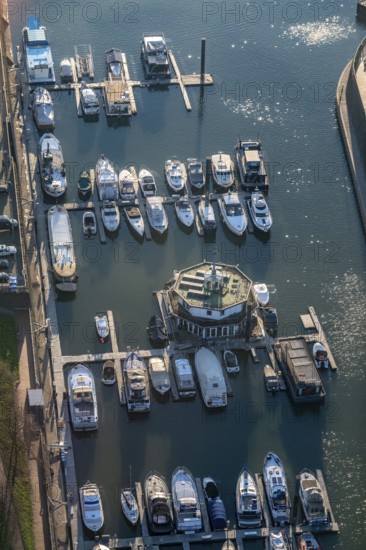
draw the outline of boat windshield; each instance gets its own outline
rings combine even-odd
[[[243,214],[243,210],[240,204],[236,204],[234,205],[226,205],[226,213],[228,217],[233,217],[240,216]]]

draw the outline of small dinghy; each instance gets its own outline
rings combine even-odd
[[[131,489],[127,488],[128,489],[122,489],[120,498],[122,511],[126,518],[132,525],[136,525],[139,517],[139,512],[137,502],[135,497]]]
[[[95,214],[91,211],[87,211],[85,212],[84,212],[82,221],[83,231],[84,235],[87,236],[95,235],[97,232],[96,221]]]
[[[144,234],[145,229],[144,222],[140,209],[136,206],[132,206],[124,208],[125,213],[127,222],[130,226],[141,238]]]
[[[325,348],[320,342],[316,342],[313,347],[313,355],[315,363],[318,369],[319,368],[327,368],[329,367],[329,363],[328,354]]]
[[[260,306],[266,306],[268,303],[270,298],[269,293],[269,291],[267,285],[263,283],[256,283],[253,285],[253,289],[255,293],[258,302]]]
[[[83,196],[88,195],[91,191],[91,181],[90,174],[88,170],[83,170],[80,174],[78,181],[78,185],[77,183],[79,193]]]
[[[148,336],[150,340],[154,345],[162,347],[166,346],[168,340],[167,338],[166,329],[164,324],[161,318],[155,315],[150,318],[149,323],[147,328]]]
[[[115,370],[114,361],[110,360],[108,360],[104,363],[103,367],[102,376],[102,380],[101,380],[104,385],[113,385],[116,381],[116,375]]]
[[[102,313],[98,313],[94,318],[95,320],[96,328],[99,340],[102,344],[106,343],[109,337],[109,333],[110,331],[108,321],[106,314]]]
[[[240,369],[237,357],[233,352],[229,350],[225,350],[223,355],[224,359],[225,366],[228,373],[238,373]]]

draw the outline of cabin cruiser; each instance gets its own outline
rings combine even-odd
[[[138,179],[142,195],[146,198],[151,196],[155,196],[157,191],[155,180],[151,172],[145,169],[141,169],[138,174]]]
[[[318,525],[327,524],[329,520],[327,511],[325,507],[324,494],[317,478],[314,473],[307,469],[304,469],[300,474],[300,485],[299,494],[302,504],[306,520],[309,525]]]
[[[131,488],[121,489],[120,499],[122,511],[126,518],[132,525],[136,525],[138,521],[139,517],[139,511],[137,501],[135,496]]]
[[[206,197],[200,200],[198,207],[198,213],[201,224],[205,235],[211,235],[216,232],[217,226],[214,211],[209,199]]]
[[[163,198],[155,196],[151,196],[146,198],[146,212],[148,220],[150,224],[151,228],[161,235],[168,229],[168,219],[163,203]]]
[[[120,224],[120,214],[119,209],[115,202],[116,201],[110,201],[104,200],[101,210],[101,215],[104,227],[107,231],[112,232],[116,231]]]
[[[226,370],[229,374],[233,373],[234,374],[238,373],[240,370],[239,363],[237,357],[233,352],[229,350],[225,350],[223,354],[224,362],[226,369]]]
[[[227,406],[227,390],[221,364],[216,354],[206,347],[201,347],[195,354],[195,363],[196,371],[202,394],[203,400],[206,406],[210,408],[224,407]]]
[[[78,181],[78,190],[81,195],[84,196],[88,195],[91,191],[92,190],[90,174],[88,170],[84,170],[80,173]]]
[[[74,80],[72,68],[70,59],[66,58],[65,58],[61,60],[60,65],[60,77],[61,83],[70,83]]]
[[[265,199],[262,193],[256,191],[251,194],[251,198],[247,201],[249,213],[250,213],[253,223],[257,228],[265,232],[269,231],[272,225],[272,217]]]
[[[67,186],[67,181],[64,160],[60,142],[52,133],[45,133],[41,138],[39,142],[38,153],[42,187],[46,194],[54,198],[58,198],[65,193]]]
[[[193,190],[200,190],[204,187],[205,183],[205,177],[203,171],[203,167],[202,162],[195,158],[188,158],[187,161],[187,169],[188,179]]]
[[[165,347],[168,341],[167,335],[166,328],[162,319],[158,315],[153,315],[150,319],[147,329],[149,340],[156,346]]]
[[[17,250],[15,246],[10,245],[0,244],[0,257],[15,255],[17,252]]]
[[[173,192],[179,192],[185,189],[186,182],[187,177],[185,169],[184,164],[179,161],[166,160],[165,165],[165,175],[168,185]]]
[[[247,467],[243,467],[238,478],[236,488],[236,510],[238,522],[238,526],[244,528],[251,528],[260,527],[262,524],[263,516],[261,498],[255,478]]]
[[[237,193],[232,193],[228,192],[230,193],[223,194],[221,198],[217,199],[222,216],[224,222],[230,231],[239,236],[243,234],[247,226],[247,217],[244,209],[240,201]]]
[[[96,168],[96,182],[98,190],[99,198],[101,201],[106,200],[118,200],[118,178],[115,170],[111,162],[102,154],[97,163]]]
[[[104,524],[104,515],[100,491],[97,485],[89,482],[88,482],[79,489],[80,504],[82,517],[85,527],[94,534],[96,534],[100,532]]]
[[[290,544],[288,537],[285,531],[271,531],[269,534],[269,550],[292,550],[292,544]]]
[[[308,532],[306,533],[302,533],[298,538],[298,550],[321,550],[321,548],[317,541],[312,533]]]
[[[124,210],[126,217],[126,219],[131,228],[141,237],[144,235],[145,227],[143,218],[140,209],[136,206],[125,207]]]
[[[313,347],[313,355],[315,363],[317,368],[327,368],[329,367],[329,363],[328,354],[325,348],[320,342],[316,342]]]
[[[241,184],[244,189],[264,188],[268,188],[269,183],[269,179],[267,174],[262,152],[261,143],[258,141],[244,141],[239,139],[236,144],[235,149],[235,154],[239,177]]]
[[[54,111],[53,102],[50,93],[45,88],[41,87],[37,87],[32,93],[32,111],[38,130],[51,130],[55,127],[54,118]]]
[[[258,302],[260,306],[264,307],[265,306],[269,303],[270,296],[269,295],[269,291],[267,285],[263,283],[256,283],[253,285],[253,289],[256,296]]]
[[[61,205],[57,204],[52,207],[48,210],[47,217],[51,257],[52,266],[54,273],[56,279],[64,283],[73,281],[76,277],[76,260],[70,220],[67,210]]]
[[[107,360],[103,365],[102,375],[102,379],[101,380],[104,385],[114,385],[116,381],[116,378],[115,365],[113,360]]]
[[[169,375],[163,359],[162,357],[154,356],[150,358],[148,363],[150,376],[152,384],[155,390],[162,395],[166,394],[170,389],[170,384]]]
[[[207,501],[207,507],[210,524],[212,530],[223,530],[227,528],[227,521],[225,508],[222,500],[217,486],[213,478],[209,477],[204,477],[202,483],[203,489],[206,501]]]
[[[82,221],[83,231],[84,235],[87,236],[96,235],[97,231],[95,214],[91,211],[88,211],[84,212]]]
[[[80,101],[84,115],[86,116],[97,115],[99,114],[99,100],[97,95],[95,91],[85,82],[81,82],[81,85],[79,89],[80,97]]]
[[[109,338],[110,330],[107,315],[103,313],[97,313],[95,317],[94,318],[99,341],[103,344],[107,342]]]
[[[128,169],[123,169],[119,174],[119,189],[122,205],[134,205],[136,198],[136,194],[134,186],[134,181],[133,177],[131,173]]]
[[[274,524],[282,524],[290,522],[290,511],[291,505],[287,485],[284,468],[281,461],[277,455],[272,452],[268,452],[264,461],[263,476],[270,509]]]
[[[78,364],[70,370],[68,377],[68,388],[70,415],[73,428],[76,431],[97,430],[98,426],[98,416],[96,392],[94,378],[92,373],[84,364]]]
[[[202,519],[197,490],[194,479],[190,471],[186,468],[182,466],[175,469],[172,476],[172,496],[176,528],[177,532],[199,532],[202,528]]]
[[[233,185],[234,181],[234,176],[233,163],[231,159],[230,155],[221,153],[212,156],[212,174],[214,181],[216,185],[222,188],[227,189]]]
[[[145,477],[144,491],[149,528],[152,534],[166,534],[172,532],[174,527],[173,522],[173,516],[172,505],[166,480],[163,476],[156,472],[151,472]]]
[[[23,44],[25,56],[25,60],[28,82],[30,86],[42,83],[55,84],[55,75],[54,66],[51,49],[46,36],[46,28],[40,25],[39,20],[37,16],[31,16],[27,18],[27,25],[23,30]]]
[[[128,412],[144,412],[150,410],[150,393],[148,375],[144,360],[134,351],[128,354],[124,362],[123,370],[125,381],[125,388]]]
[[[171,78],[171,72],[169,64],[168,51],[164,35],[160,34],[158,35],[144,34],[141,43],[141,53],[145,71],[148,77],[153,79],[160,78]]]
[[[178,391],[180,398],[193,398],[196,394],[196,390],[192,368],[187,354],[186,354],[180,352],[175,354],[172,360],[172,364],[177,386]]]
[[[280,390],[280,385],[279,376],[271,365],[266,364],[264,367],[264,378],[266,389],[267,391],[271,391],[273,393]]]
[[[122,54],[121,49],[113,48],[105,52],[105,55],[107,67],[107,71],[108,75],[113,79],[121,79],[123,75],[122,62]]]
[[[192,227],[195,219],[194,212],[193,208],[188,196],[181,196],[175,203],[174,207],[179,221],[186,227]]]

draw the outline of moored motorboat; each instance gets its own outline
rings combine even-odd
[[[290,522],[290,512],[291,506],[284,468],[281,461],[277,455],[272,452],[268,452],[265,457],[264,461],[263,476],[270,510],[274,524],[282,524]]]
[[[173,513],[171,500],[166,480],[162,475],[157,472],[151,472],[145,477],[144,489],[146,508],[149,526],[150,531],[154,534],[164,534],[172,532],[173,528]]]
[[[33,86],[42,83],[55,84],[55,75],[54,66],[51,49],[46,36],[46,27],[40,25],[39,18],[34,15],[27,18],[27,26],[23,28],[23,46],[24,56],[22,56],[22,65],[24,62],[27,75],[28,85]]]
[[[99,100],[97,95],[95,91],[85,82],[81,82],[79,90],[81,107],[85,116],[91,116],[99,114]]]
[[[183,466],[175,469],[172,475],[172,497],[175,519],[176,530],[179,532],[199,532],[202,528],[202,519],[197,490],[194,479],[190,471]]]
[[[280,388],[279,380],[279,376],[271,365],[266,364],[264,367],[264,379],[267,392],[268,391],[270,391],[274,392],[279,390]]]
[[[78,190],[80,194],[84,196],[89,194],[90,193],[92,188],[91,184],[91,180],[90,173],[88,170],[84,170],[80,173],[78,181]]]
[[[150,392],[148,374],[144,361],[137,352],[133,351],[126,356],[123,367],[123,372],[125,380],[125,390],[128,412],[146,412],[150,410]]]
[[[146,169],[141,169],[138,174],[138,180],[140,187],[142,195],[146,198],[148,197],[155,196],[157,191],[155,180],[151,172]]]
[[[257,228],[265,232],[269,231],[272,225],[272,217],[269,209],[265,199],[262,193],[256,191],[251,194],[251,198],[247,201],[249,213],[250,213],[253,223]]]
[[[223,356],[226,369],[228,373],[238,373],[240,369],[238,360],[236,354],[229,350],[224,350]]]
[[[321,550],[321,548],[313,534],[309,532],[305,533],[302,533],[298,538],[298,550]]]
[[[76,286],[72,287],[74,281],[76,277],[76,260],[73,241],[70,218],[66,209],[61,205],[57,204],[49,209],[47,216],[52,267],[55,277],[59,284],[71,283],[69,290],[76,290]]]
[[[127,221],[130,226],[141,238],[144,234],[145,229],[144,222],[140,209],[136,206],[125,207],[124,210]]]
[[[228,189],[233,185],[234,181],[234,176],[233,163],[231,157],[227,154],[220,153],[212,156],[212,174],[215,184],[219,187],[224,189]]]
[[[68,390],[70,415],[72,426],[75,431],[85,431],[96,430],[98,427],[98,416],[96,392],[94,378],[92,373],[84,364],[78,364],[70,370],[68,377]]]
[[[215,234],[217,227],[214,211],[212,206],[208,198],[205,197],[200,200],[198,207],[198,215],[205,235],[210,235]]]
[[[38,150],[38,157],[40,169],[42,187],[46,194],[54,198],[58,198],[65,193],[67,186],[67,181],[64,160],[61,145],[58,139],[51,133],[46,133],[40,138]]]
[[[61,60],[60,65],[60,77],[61,83],[68,83],[73,82],[73,73],[70,59],[69,58],[65,58]]]
[[[121,490],[120,498],[121,506],[123,513],[126,518],[132,525],[136,525],[138,521],[139,517],[139,511],[137,501],[135,497],[131,488],[127,488]]]
[[[176,201],[174,205],[177,217],[179,221],[186,227],[192,227],[194,222],[194,213],[193,208],[188,196],[182,196]]]
[[[253,289],[255,293],[258,302],[260,306],[266,306],[269,302],[270,297],[268,288],[266,284],[262,283],[256,283],[253,285]]]
[[[230,193],[230,192],[222,195],[218,200],[218,202],[222,217],[225,224],[231,232],[239,236],[243,235],[246,229],[247,225],[247,217],[244,209],[239,199],[238,193]]]
[[[313,347],[313,355],[315,363],[317,368],[327,368],[329,367],[329,363],[328,354],[325,348],[320,342],[316,342]]]
[[[221,364],[216,354],[206,347],[200,347],[195,354],[195,363],[196,371],[200,386],[202,397],[204,402],[207,407],[212,408],[223,407],[227,406],[227,390]]]
[[[226,511],[217,486],[213,478],[209,477],[204,477],[202,483],[203,489],[206,501],[207,501],[207,507],[210,524],[212,530],[224,530],[227,526]]]
[[[184,164],[179,161],[166,160],[165,165],[165,175],[168,185],[173,192],[176,193],[181,191],[185,188],[187,176]]]
[[[292,544],[290,544],[287,534],[285,531],[271,531],[269,534],[269,550],[292,550]]]
[[[325,505],[324,494],[316,475],[308,469],[304,469],[300,474],[300,484],[299,495],[301,500],[306,521],[310,525],[323,525],[329,522],[328,514]]]
[[[267,174],[262,152],[261,143],[258,141],[244,141],[239,139],[236,144],[235,149],[236,162],[238,170],[239,177],[241,184],[244,189],[264,188],[268,188],[269,183],[269,179]]]
[[[123,75],[122,60],[122,54],[121,49],[113,48],[105,52],[106,63],[108,76],[109,76],[113,79],[121,79]]]
[[[162,395],[166,394],[170,389],[170,384],[169,375],[166,366],[162,357],[154,356],[149,358],[148,364],[151,381],[153,386],[156,391]]]
[[[103,344],[107,342],[109,338],[110,329],[109,326],[107,316],[105,313],[97,313],[94,318],[99,341]]]
[[[97,232],[96,220],[94,212],[90,211],[86,211],[83,215],[82,221],[83,231],[84,235],[88,236],[95,235]]]
[[[163,203],[163,198],[155,196],[151,196],[146,198],[146,212],[149,223],[152,229],[161,235],[167,231],[168,227],[168,219]]]
[[[158,315],[154,315],[150,318],[147,330],[149,339],[155,346],[165,347],[168,341],[167,337],[166,328],[162,319]]]
[[[134,181],[133,177],[131,173],[128,169],[122,169],[119,174],[119,189],[122,205],[134,205],[136,198],[136,194],[134,186]]]
[[[172,360],[172,364],[175,377],[177,385],[178,393],[181,398],[193,398],[196,393],[196,388],[194,380],[193,371],[187,354],[186,354],[180,352],[175,354]]]
[[[144,33],[141,44],[141,53],[145,70],[148,78],[157,79],[171,78],[171,72],[169,62],[168,51],[165,38],[163,34],[159,34],[153,35]]]
[[[50,93],[45,88],[41,87],[37,87],[32,93],[32,100],[31,104],[32,108],[32,112],[38,129],[41,130],[51,130],[55,127],[54,120],[54,111],[53,102]]]
[[[238,524],[239,527],[248,528],[260,527],[262,525],[263,515],[261,499],[257,483],[254,476],[247,467],[243,467],[238,478],[236,488],[236,509]]]
[[[205,184],[205,175],[204,177],[202,162],[195,158],[188,158],[187,161],[187,171],[188,179],[193,190],[202,190]]]
[[[104,515],[101,496],[98,486],[94,483],[86,482],[79,490],[80,503],[82,518],[85,526],[91,533],[96,534],[100,532],[104,524]]]
[[[96,183],[100,200],[118,200],[118,178],[115,170],[111,162],[102,154],[97,163],[96,168]]]
[[[114,201],[109,200],[105,200],[102,205],[101,212],[102,221],[104,226],[107,231],[112,232],[117,231],[120,224],[120,212],[118,207]]]
[[[101,380],[104,385],[111,385],[115,384],[116,380],[116,375],[114,361],[110,360],[107,360],[103,365],[102,376],[102,380]]]

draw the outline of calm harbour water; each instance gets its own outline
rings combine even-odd
[[[322,373],[327,393],[325,407],[295,409],[285,393],[273,398],[264,391],[261,366],[254,365],[246,354],[241,357],[241,373],[233,382],[234,395],[224,413],[207,413],[199,397],[189,403],[160,403],[153,399],[150,416],[131,420],[117,402],[116,390],[97,384],[101,421],[98,433],[75,436],[75,456],[80,485],[89,479],[103,486],[107,532],[125,536],[130,534],[119,509],[119,489],[129,483],[129,464],[134,480],[142,480],[148,471],[155,468],[169,479],[176,465],[187,465],[196,477],[211,475],[221,482],[231,524],[235,523],[234,492],[238,473],[244,464],[259,473],[266,450],[273,450],[282,458],[292,490],[296,474],[305,467],[323,469],[340,535],[324,535],[320,540],[324,549],[365,548],[365,418],[364,393],[366,384],[363,327],[366,319],[365,242],[335,115],[334,96],[338,77],[364,35],[365,27],[355,21],[356,3],[251,2],[184,2],[155,1],[54,3],[56,2],[11,2],[13,43],[19,45],[27,14],[38,11],[47,30],[57,68],[62,57],[73,56],[73,44],[92,43],[97,81],[105,77],[104,51],[116,46],[126,53],[132,78],[143,76],[139,50],[142,33],[163,31],[183,73],[199,72],[200,37],[207,37],[206,70],[214,76],[215,86],[202,95],[198,89],[188,89],[193,112],[186,112],[179,88],[135,90],[138,114],[129,121],[107,121],[102,111],[98,121],[89,123],[77,118],[74,97],[65,91],[55,96],[56,130],[66,162],[74,166],[66,200],[77,196],[76,179],[82,166],[93,166],[102,152],[121,167],[130,164],[147,166],[156,174],[160,193],[167,193],[162,170],[167,158],[205,157],[222,150],[232,154],[236,138],[260,138],[273,176],[268,197],[274,220],[270,238],[248,233],[241,241],[234,238],[220,224],[215,243],[205,243],[194,231],[188,235],[178,228],[172,207],[168,207],[170,229],[164,242],[137,242],[123,221],[117,237],[103,245],[82,239],[81,214],[72,214],[73,235],[77,246],[79,285],[75,297],[57,302],[64,354],[104,350],[94,337],[94,312],[112,308],[118,326],[120,346],[147,346],[145,326],[151,314],[158,310],[153,291],[162,287],[174,271],[206,259],[238,264],[250,278],[273,285],[272,303],[278,310],[281,334],[292,334],[300,329],[298,314],[312,304],[321,318],[339,366],[338,374]],[[258,549],[263,544],[252,542],[245,547]],[[100,380],[100,368],[95,367],[95,378]]]

